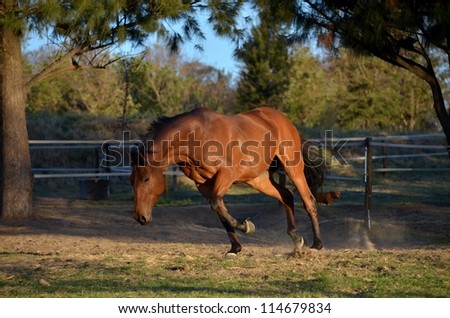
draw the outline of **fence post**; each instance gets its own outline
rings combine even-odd
[[[383,169],[386,169],[387,167],[388,158],[387,157],[387,148],[386,146],[382,146],[382,154],[383,158],[382,161],[383,165]],[[384,171],[383,173],[384,177],[386,175],[386,171]],[[383,143],[385,143],[384,139],[382,142]]]
[[[98,173],[102,172],[99,170],[101,169],[100,164],[101,161],[100,152],[98,148],[95,148],[95,168]]]
[[[173,165],[171,165],[168,170],[170,173],[165,175],[165,181],[166,185],[164,194],[166,199],[169,199],[170,197],[170,191],[174,189],[176,189],[177,183],[177,177],[175,173],[177,169],[177,166]]]
[[[102,153],[103,155],[102,162],[104,158],[105,160],[104,161],[106,164],[106,166],[104,165],[103,164],[101,168],[104,168],[107,173],[111,172],[109,157],[110,159],[110,145],[109,143],[105,143],[101,146],[102,148]]]
[[[372,186],[372,146],[371,144],[372,138],[369,137],[365,139],[365,167],[364,172],[365,194],[365,224],[367,229],[370,230],[371,228],[370,210],[371,210]]]

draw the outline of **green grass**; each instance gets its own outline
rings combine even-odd
[[[140,253],[136,254],[118,255],[112,251],[95,257],[76,255],[51,255],[15,253],[3,253],[0,275],[0,294],[4,297],[450,297],[450,274],[447,269],[450,262],[450,253],[444,250],[378,251],[328,251],[304,255],[298,258],[287,258],[283,255],[259,256],[255,253],[245,254],[233,259],[222,258],[208,253],[193,257],[179,250],[192,252],[199,247],[188,245],[167,245],[164,254]]]

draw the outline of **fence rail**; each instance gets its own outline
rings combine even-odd
[[[435,172],[450,171],[450,168],[402,167],[388,168],[386,165],[387,159],[424,158],[428,157],[445,156],[450,155],[450,149],[445,143],[445,134],[423,134],[421,135],[411,135],[389,136],[334,138],[333,145],[343,148],[354,148],[359,150],[354,154],[348,157],[343,157],[346,163],[352,163],[363,162],[365,168],[353,170],[362,172],[361,177],[353,177],[334,175],[327,175],[326,179],[363,182],[365,186],[365,219],[366,225],[370,230],[370,214],[372,198],[373,173],[404,172]],[[127,147],[137,143],[132,141],[90,140],[29,140],[30,151],[41,150],[45,151],[50,150],[94,150],[96,155],[96,168],[32,168],[35,179],[66,178],[90,178],[95,179],[117,177],[129,177],[132,168],[126,166],[116,167],[99,165],[101,160],[109,150]],[[421,150],[427,152],[400,154],[387,154],[387,149],[398,149],[416,151]],[[442,144],[424,144],[406,143],[426,140],[442,140]],[[174,177],[183,175],[182,171],[170,169],[164,175]],[[383,168],[373,168],[373,161],[383,159]],[[325,139],[311,139],[307,142],[322,144],[329,142]],[[374,154],[374,147],[382,148],[381,154]]]

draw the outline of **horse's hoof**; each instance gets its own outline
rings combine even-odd
[[[256,229],[254,224],[248,219],[247,219],[242,223],[244,224],[246,229],[244,233],[247,234],[251,234],[255,233]]]
[[[229,259],[233,259],[237,257],[237,253],[232,252],[228,252],[225,254],[225,258]]]
[[[303,237],[304,236],[300,236],[296,245],[296,249],[301,250],[302,250],[305,245],[305,241]]]
[[[311,247],[311,249],[320,250],[324,247],[323,246],[322,242],[318,241],[320,242],[315,242]]]

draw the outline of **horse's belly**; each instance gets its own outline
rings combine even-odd
[[[208,170],[201,167],[199,167],[195,166],[195,167],[188,166],[182,167],[184,166],[180,166],[180,168],[187,177],[195,182],[195,183],[202,184],[213,177],[214,173],[214,172]]]
[[[269,167],[264,163],[265,164],[259,163],[261,164],[245,166],[240,166],[235,168],[235,174],[234,172],[235,179],[234,183],[239,183],[246,182],[248,181],[256,178],[266,171]]]

